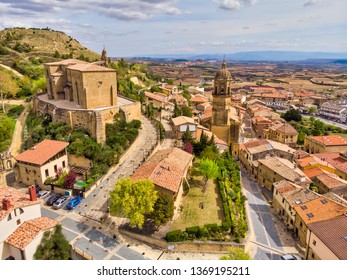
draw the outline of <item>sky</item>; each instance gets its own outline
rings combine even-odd
[[[347,52],[347,0],[341,0],[82,0],[0,0],[0,29],[11,27],[28,27],[43,28],[47,27],[64,32],[76,39],[83,45],[99,53],[106,47],[108,56],[115,57],[121,57],[156,54],[199,54],[214,53],[223,54],[247,51],[278,50],[291,51],[306,51]]]

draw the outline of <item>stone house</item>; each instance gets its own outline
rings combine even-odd
[[[312,223],[308,225],[306,244],[307,242],[306,253],[305,258],[309,260],[347,260],[347,215],[343,215],[338,217],[323,221]]]
[[[347,152],[347,138],[341,137],[343,136],[333,135],[330,135],[326,136],[309,136],[305,138],[304,143],[304,150],[309,153],[314,154],[318,153],[335,152]]]
[[[180,194],[182,193],[183,189],[182,184],[186,177],[189,167],[192,165],[193,155],[186,152],[180,149],[175,147],[176,148],[171,148],[157,151],[150,159],[139,167],[131,177],[132,180],[135,181],[139,179],[148,179],[152,181],[156,187],[158,191],[170,194],[174,199]]]
[[[310,201],[319,197],[321,197],[314,192],[290,182],[286,180],[282,180],[273,184],[274,188],[273,193],[273,200],[272,202],[273,206],[277,211],[279,215],[288,229],[293,229],[294,227],[296,212],[294,207],[303,203]]]
[[[16,165],[14,169],[15,175],[17,181],[26,185],[37,185],[41,187],[43,186],[46,179],[50,177],[54,177],[59,169],[65,170],[69,170],[69,164],[68,157],[66,148],[70,144],[67,142],[46,139],[24,152],[15,157]]]
[[[41,217],[41,211],[40,204],[42,200],[36,198],[36,192],[35,187],[29,187],[29,196],[18,190],[8,187],[0,186],[0,199],[1,203],[0,208],[0,259],[5,260],[32,260],[37,247],[40,243],[45,231],[52,230],[58,223],[58,222],[47,217]]]
[[[173,130],[175,137],[175,139],[180,140],[182,139],[182,135],[187,131],[187,128],[189,130],[191,134],[193,139],[196,139],[196,133],[198,124],[196,123],[195,122],[192,118],[184,116],[180,116],[172,119],[173,126]]]
[[[258,177],[257,179],[258,183],[262,185],[273,193],[273,184],[279,181],[284,180],[294,183],[298,185],[307,187],[310,185],[311,181],[306,175],[291,162],[284,158],[272,157],[273,158],[261,159],[258,160],[258,172],[257,170]]]
[[[265,130],[272,126],[273,124],[273,123],[269,118],[261,116],[258,116],[251,119],[252,123],[252,128],[256,135],[254,136],[258,139],[263,139]],[[275,139],[270,139],[272,140],[274,140]],[[269,139],[271,138],[267,138]]]
[[[264,134],[265,138],[285,144],[293,148],[295,147],[298,139],[298,133],[296,129],[294,127],[287,123],[282,123],[280,122],[266,128],[265,127]]]
[[[293,162],[295,150],[286,145],[271,140],[263,139],[260,140],[254,140],[244,143],[240,145],[239,156],[241,162],[249,174],[253,176],[257,179],[257,174],[258,160],[273,157],[279,157],[287,159]]]
[[[308,226],[313,223],[318,222],[330,220],[330,219],[345,215],[347,212],[347,207],[339,203],[337,203],[325,197],[320,197],[313,200],[301,204],[294,207],[296,211],[296,216],[294,230],[295,234],[299,237],[300,241],[306,246],[307,244],[307,240]]]

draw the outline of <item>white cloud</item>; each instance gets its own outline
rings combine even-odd
[[[214,0],[212,1],[218,4],[220,9],[227,10],[236,10],[240,9],[246,5],[252,5],[256,4],[257,0]]]
[[[130,1],[122,0],[116,0],[112,1],[104,0],[87,0],[83,1],[77,0],[17,0],[16,2],[7,0],[0,0],[0,14],[27,15],[42,15],[67,9],[72,12],[77,10],[79,13],[90,12],[94,12],[121,20],[145,20],[157,15],[163,14],[170,15],[179,15],[183,12],[174,6],[175,0],[134,0]]]

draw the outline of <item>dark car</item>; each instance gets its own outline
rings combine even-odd
[[[63,196],[60,194],[53,194],[53,195],[49,197],[49,198],[46,202],[47,205],[51,206],[61,197]]]
[[[66,207],[69,210],[71,210],[75,207],[82,201],[82,197],[78,196],[70,200]]]

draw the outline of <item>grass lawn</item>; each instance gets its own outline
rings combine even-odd
[[[204,180],[202,176],[192,176],[192,178],[189,183],[190,183],[191,187],[188,194],[183,198],[182,203],[183,208],[179,216],[172,224],[170,230],[175,230],[179,229],[184,230],[188,227],[197,226],[202,226],[206,224],[210,224],[215,223],[219,225],[224,221],[224,216],[223,207],[219,191],[215,184],[211,179],[207,183],[206,191],[204,194],[199,186],[199,185],[204,184]],[[204,205],[204,209],[199,208],[202,201],[205,201]]]

